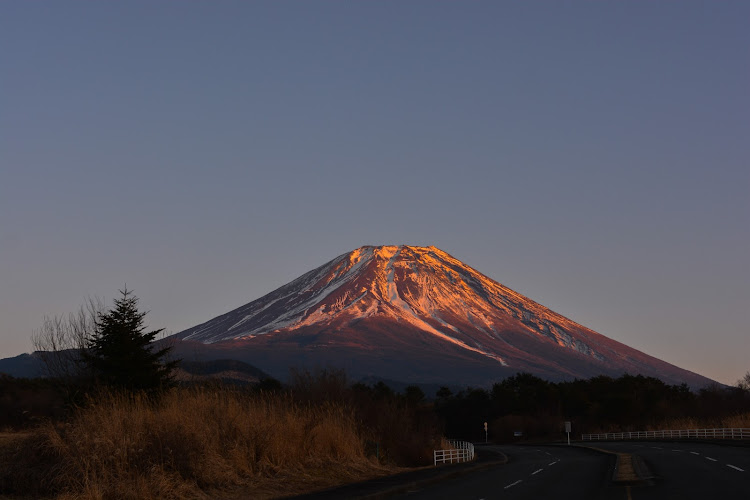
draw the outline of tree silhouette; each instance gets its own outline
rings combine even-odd
[[[97,380],[109,386],[119,389],[152,391],[169,386],[173,383],[171,373],[180,360],[164,361],[165,357],[171,349],[169,346],[154,350],[153,342],[162,329],[147,332],[143,321],[147,313],[138,311],[138,299],[126,288],[120,291],[122,297],[114,301],[115,307],[105,313],[98,313],[95,332],[87,340],[86,349],[83,353],[83,360],[92,371]]]

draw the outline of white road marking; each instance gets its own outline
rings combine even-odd
[[[670,450],[673,452],[681,452],[684,450],[672,449],[674,450]]]
[[[508,489],[522,482],[522,480],[519,480],[515,482],[510,484],[509,485],[504,487],[504,489]]]
[[[700,453],[692,451],[689,453],[696,455],[700,455]]]
[[[726,465],[731,468],[732,468],[741,472],[744,472],[744,469],[742,469],[736,466],[729,464]]]
[[[710,457],[704,457],[708,460],[715,462],[718,460]]]
[[[549,456],[551,456],[551,453],[547,452],[544,452]]]
[[[551,466],[557,463],[558,463],[559,460],[548,464],[548,466]]]
[[[662,450],[664,449],[660,447],[652,447],[653,449]]]
[[[539,469],[535,471],[531,474],[531,476],[535,475],[540,472],[544,470],[543,469]]]

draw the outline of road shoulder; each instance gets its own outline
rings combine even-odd
[[[375,479],[288,498],[295,500],[337,500],[342,499],[375,500],[427,486],[442,481],[505,464],[508,459],[504,453],[484,447],[477,446],[476,450],[477,458],[472,462],[434,467],[430,466],[393,475]]]

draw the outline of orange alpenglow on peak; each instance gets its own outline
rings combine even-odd
[[[597,333],[500,284],[434,246],[386,246],[363,246],[340,256],[268,294],[230,312],[173,336],[177,339],[225,354],[227,345],[244,360],[273,373],[272,363],[289,366],[302,361],[317,365],[340,365],[354,374],[361,373],[409,381],[445,383],[449,380],[484,384],[523,370],[553,380],[628,373],[656,376],[668,382],[702,386],[710,380],[664,362]]]

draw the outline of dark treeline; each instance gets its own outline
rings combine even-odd
[[[416,386],[408,386],[400,394],[381,381],[370,385],[349,382],[345,372],[341,370],[322,369],[313,371],[292,369],[288,383],[284,384],[267,376],[256,383],[244,383],[217,378],[209,379],[183,380],[176,384],[175,390],[204,389],[216,394],[229,392],[247,397],[262,396],[283,400],[308,407],[322,408],[328,406],[348,408],[354,415],[368,455],[384,463],[406,466],[426,465],[432,462],[432,449],[441,447],[443,427],[432,403],[426,399],[422,390]],[[0,374],[0,429],[31,429],[45,422],[64,422],[81,410],[98,400],[97,392],[87,393],[84,385],[78,393],[84,395],[72,400],[67,398],[70,382],[49,378],[27,379]],[[216,363],[207,363],[191,370],[211,372]],[[220,369],[226,368],[226,363],[220,363]]]
[[[38,422],[42,419],[62,419],[66,413],[65,397],[57,381],[43,378],[15,378],[0,372],[0,428],[7,428],[16,429],[25,428]]]
[[[444,424],[446,436],[482,441],[485,436],[483,423],[488,421],[490,441],[505,442],[521,439],[561,439],[565,420],[573,423],[573,438],[583,433],[645,430],[688,418],[705,425],[720,426],[723,418],[750,411],[750,392],[737,387],[711,386],[692,393],[687,385],[669,385],[658,379],[651,377],[624,375],[618,378],[600,376],[589,379],[554,383],[526,373],[520,373],[493,385],[490,390],[471,388],[452,394],[448,388],[442,388],[436,395],[435,410]],[[514,435],[521,431],[521,438]]]
[[[229,387],[250,393],[277,393],[302,404],[319,405],[330,403],[341,404],[353,410],[366,438],[370,454],[392,463],[413,465],[428,463],[431,448],[439,445],[440,436],[477,441],[485,440],[483,422],[488,422],[490,440],[497,442],[562,439],[564,421],[572,421],[574,438],[579,438],[581,433],[632,431],[669,427],[678,424],[683,428],[708,427],[747,427],[750,416],[750,390],[742,387],[712,386],[693,392],[685,385],[669,385],[656,378],[625,375],[616,379],[604,376],[589,379],[554,383],[526,373],[520,373],[496,383],[490,389],[470,388],[454,393],[444,386],[429,400],[418,386],[409,386],[398,393],[381,381],[373,384],[351,383],[343,371],[331,370],[292,371],[288,385],[267,377],[259,382],[235,387],[218,379],[178,383],[182,387],[201,386],[219,389]],[[81,404],[68,401],[59,381],[52,379],[16,379],[3,374],[0,378],[0,427],[25,428],[47,420],[62,421]],[[736,425],[727,417],[738,417]],[[522,437],[513,436],[521,431]]]
[[[294,400],[306,404],[318,405],[328,403],[342,404],[354,411],[362,433],[365,437],[368,455],[377,456],[379,460],[400,465],[429,465],[432,461],[432,450],[441,446],[442,426],[432,404],[426,401],[424,392],[418,386],[407,386],[402,393],[395,391],[382,381],[369,385],[349,382],[344,371],[325,369],[311,372],[306,370],[292,370],[288,387],[277,389],[283,392],[288,391]]]

